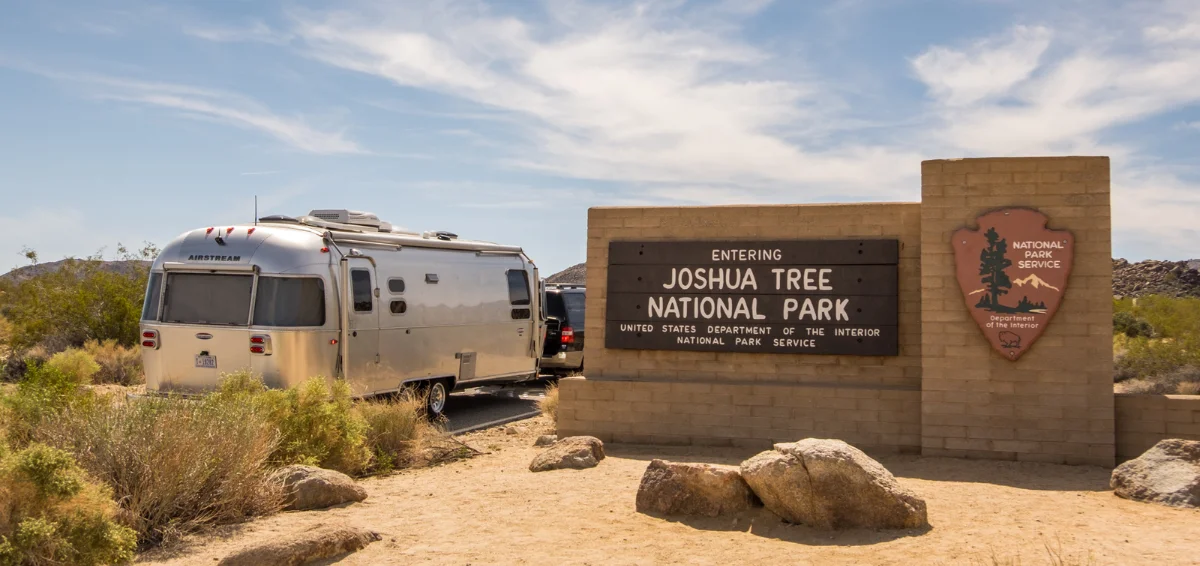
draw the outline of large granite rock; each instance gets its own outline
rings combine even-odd
[[[677,463],[654,459],[648,466],[642,478],[636,498],[636,508],[638,512],[671,515],[700,515],[712,517],[727,513],[735,513],[751,509],[758,502],[736,467],[689,463]]]
[[[604,459],[603,443],[599,439],[589,436],[577,436],[560,439],[546,450],[536,456],[529,466],[530,471],[537,472],[559,469],[583,469],[595,467],[599,461]]]
[[[366,491],[351,478],[343,473],[318,467],[302,465],[291,465],[279,469],[271,477],[283,486],[286,510],[308,510],[325,508],[349,502],[359,502],[367,497]]]
[[[1200,508],[1200,441],[1173,439],[1164,439],[1137,458],[1123,463],[1113,471],[1110,484],[1116,495],[1128,499],[1184,508]]]
[[[742,477],[767,508],[786,520],[820,529],[866,528],[887,529],[918,528],[928,526],[925,501],[900,485],[888,470],[859,450],[840,440],[820,439],[806,439],[793,443],[776,444],[774,450],[761,453],[741,464]]]
[[[381,535],[360,528],[344,527],[321,527],[301,533],[265,541],[243,549],[222,559],[217,565],[221,566],[297,566],[332,557],[360,550],[372,542],[381,540]]]

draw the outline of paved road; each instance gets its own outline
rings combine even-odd
[[[448,418],[447,429],[455,434],[535,416],[539,413],[536,401],[544,396],[544,384],[536,383],[531,385],[504,388],[496,387],[482,387],[452,394],[448,399],[444,414]]]

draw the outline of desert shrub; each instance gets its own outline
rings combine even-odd
[[[91,378],[94,383],[110,383],[122,385],[136,385],[144,382],[144,377],[141,350],[137,347],[127,347],[120,345],[114,338],[102,341],[92,340],[85,343],[84,350],[89,353],[99,366],[99,371]]]
[[[57,564],[92,565],[125,563],[132,560],[136,543],[135,532],[115,522],[117,507],[105,488],[89,480],[68,453],[42,445],[34,444],[18,452],[5,456],[0,464],[0,564]]]
[[[1116,388],[1117,393],[1134,394],[1161,395],[1168,394],[1200,394],[1200,366],[1186,366],[1170,371],[1161,373],[1149,378],[1136,378],[1119,383]]]
[[[4,411],[5,429],[9,442],[18,447],[28,443],[37,429],[48,419],[73,406],[84,406],[94,402],[94,395],[82,388],[77,380],[48,364],[30,365],[23,379],[19,382],[15,393],[0,399],[0,405]]]
[[[67,259],[55,268],[4,282],[3,299],[0,312],[11,324],[10,347],[21,349],[42,343],[54,351],[80,346],[89,339],[113,339],[126,346],[136,343],[148,273],[148,265],[131,263],[119,271],[108,267],[98,254],[85,259]],[[118,260],[152,259],[158,251],[152,246],[148,245],[135,253],[118,246]]]
[[[56,370],[65,376],[81,384],[90,384],[94,375],[100,370],[100,366],[87,351],[71,348],[53,355],[45,364],[50,368]]]
[[[286,390],[268,390],[260,380],[248,372],[238,372],[224,377],[220,387],[213,397],[219,399],[248,399],[279,430],[280,442],[271,460],[277,464],[308,464],[336,470],[355,476],[368,468],[372,455],[366,445],[367,425],[362,415],[354,411],[349,385],[340,380],[331,383],[324,377],[310,378],[298,387]]]
[[[1175,387],[1165,375],[1190,366],[1200,366],[1200,298],[1179,298],[1159,296],[1114,300],[1114,381],[1121,382],[1128,380],[1158,381],[1167,380],[1159,389]],[[1154,328],[1150,335],[1138,328],[1141,321]],[[1125,325],[1125,332],[1117,333],[1119,324]]]
[[[557,383],[547,386],[544,397],[538,401],[538,405],[543,415],[550,417],[557,424],[557,416],[559,396],[559,386]]]
[[[73,406],[46,420],[34,433],[38,440],[76,454],[82,467],[110,487],[121,507],[121,521],[135,530],[140,543],[151,544],[210,525],[230,523],[278,510],[281,502],[280,487],[269,480],[269,461],[279,441],[277,432],[256,407],[244,398],[213,397],[197,401],[178,398],[117,399],[107,398],[100,402]]]
[[[366,435],[366,444],[372,455],[372,469],[377,472],[387,472],[394,468],[415,464],[419,457],[421,444],[435,431],[423,414],[424,406],[421,400],[414,396],[406,395],[394,400],[379,402],[363,402],[356,405],[354,409],[362,416],[367,426]]]
[[[15,350],[10,354],[5,363],[3,377],[4,381],[15,382],[20,381],[25,375],[30,366],[44,364],[50,357],[45,348],[39,345],[34,347],[22,350]]]
[[[1148,338],[1153,336],[1154,330],[1152,326],[1147,320],[1135,316],[1131,313],[1126,311],[1119,311],[1114,313],[1113,318],[1113,325],[1114,333],[1123,334],[1130,337],[1144,337]]]

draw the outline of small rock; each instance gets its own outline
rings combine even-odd
[[[705,464],[677,463],[653,459],[642,478],[636,498],[636,511],[645,513],[649,512],[670,515],[699,515],[714,517],[727,513],[735,513],[751,509],[758,502],[736,467]]]
[[[741,473],[743,478],[768,509],[788,521],[822,529],[861,528],[893,529],[916,528],[928,526],[925,502],[899,484],[888,470],[856,448],[840,440],[824,439],[807,439],[794,443],[776,444],[774,450],[761,453],[741,464]]]
[[[525,432],[526,428],[519,426],[511,426],[506,428],[506,434],[511,435],[517,435]]]
[[[285,497],[285,510],[304,510],[321,509],[348,502],[359,502],[367,497],[366,491],[351,478],[340,472],[312,466],[292,465],[278,469],[271,478],[283,485]]]
[[[539,447],[552,445],[557,442],[558,438],[557,435],[541,435],[535,442],[534,446]]]
[[[357,528],[341,526],[342,527],[321,527],[301,533],[297,533],[280,539],[270,540],[241,550],[224,558],[219,562],[219,566],[297,566],[314,561],[360,550],[372,542],[382,540],[378,533]]]
[[[1184,508],[1200,508],[1200,441],[1176,439],[1164,439],[1137,458],[1123,463],[1113,471],[1110,484],[1116,495],[1128,499]]]
[[[589,436],[577,436],[561,439],[534,458],[529,467],[530,471],[537,472],[559,469],[582,469],[595,467],[599,461],[604,459],[603,443],[599,439]]]

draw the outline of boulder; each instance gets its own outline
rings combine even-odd
[[[774,450],[761,453],[743,463],[741,469],[742,477],[767,508],[788,521],[826,530],[849,528],[900,529],[928,527],[925,501],[900,485],[888,470],[859,450],[840,440],[824,439],[806,439],[793,443],[776,444]]]
[[[323,559],[361,550],[372,542],[381,540],[381,536],[374,532],[351,527],[322,527],[280,538],[271,539],[241,550],[222,559],[217,565],[221,566],[297,566]]]
[[[538,447],[549,446],[554,444],[558,441],[557,435],[541,435],[536,439],[534,446]]]
[[[285,510],[304,510],[321,509],[348,502],[359,502],[367,497],[366,491],[351,478],[343,473],[318,467],[302,465],[291,465],[279,469],[272,475],[272,479],[282,484],[285,497]]]
[[[742,477],[737,467],[692,463],[677,463],[654,459],[647,468],[642,478],[636,497],[636,511],[646,513],[658,513],[666,515],[701,515],[711,517],[750,510],[758,501]]]
[[[1184,508],[1200,508],[1200,441],[1175,439],[1164,439],[1137,458],[1123,463],[1113,470],[1110,484],[1116,495],[1128,499]]]
[[[559,440],[534,458],[529,467],[530,471],[537,472],[559,469],[582,469],[595,467],[599,461],[604,459],[603,443],[599,439],[589,436],[578,436],[564,438]]]

